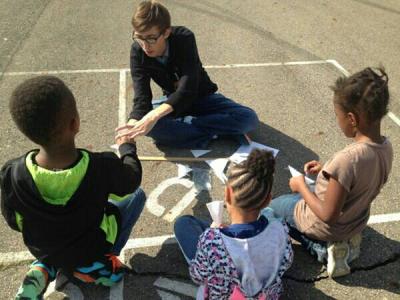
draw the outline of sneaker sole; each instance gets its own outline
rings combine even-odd
[[[351,270],[347,262],[349,255],[349,246],[345,243],[336,243],[328,246],[328,257],[327,270],[329,277],[334,278],[344,276],[350,274]]]

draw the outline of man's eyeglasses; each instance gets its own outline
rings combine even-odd
[[[163,32],[162,32],[157,36],[152,36],[145,38],[142,37],[138,35],[135,35],[135,32],[132,32],[132,39],[140,44],[142,44],[146,43],[152,45],[152,44],[156,44],[158,40],[163,34]]]

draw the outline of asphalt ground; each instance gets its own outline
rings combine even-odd
[[[170,1],[163,1],[170,10],[174,24],[187,26],[195,32],[201,58],[210,76],[218,85],[223,94],[256,110],[260,118],[259,128],[250,135],[256,141],[279,149],[274,196],[289,192],[287,183],[290,175],[286,168],[289,163],[300,170],[303,163],[311,159],[325,160],[349,143],[336,124],[329,87],[342,72],[331,63],[290,65],[254,65],[260,63],[321,61],[333,58],[350,73],[368,66],[385,65],[390,78],[391,110],[399,118],[400,77],[398,49],[400,49],[399,28],[400,3],[396,1],[263,1],[259,0],[237,1]],[[73,70],[87,70],[84,72],[58,74],[71,88],[76,97],[81,117],[81,131],[77,139],[78,145],[96,151],[109,150],[113,141],[114,129],[121,121],[121,105],[123,114],[130,111],[132,89],[128,72],[126,83],[121,85],[120,70],[129,68],[130,30],[130,17],[138,1],[0,1],[0,108],[0,164],[35,147],[21,135],[11,121],[8,111],[8,98],[15,85],[32,76],[23,72]],[[168,238],[172,233],[174,215],[192,214],[202,218],[209,218],[204,203],[223,197],[223,185],[204,163],[193,164],[194,171],[185,178],[178,179],[177,163],[144,161],[143,188],[150,199],[132,234],[130,248],[125,254],[125,260],[132,268],[121,288],[110,289],[78,285],[85,299],[116,299],[122,294],[124,299],[189,299],[194,287],[189,280],[185,263],[173,238]],[[400,299],[400,240],[399,221],[370,224],[364,233],[361,258],[352,264],[353,274],[335,281],[327,279],[324,269],[295,244],[295,263],[285,278],[285,299]],[[387,116],[383,122],[383,133],[390,138],[396,155],[389,181],[371,207],[371,215],[400,213],[399,192],[399,126]],[[9,299],[13,297],[28,267],[27,262],[16,266],[17,261],[0,271],[0,299]],[[0,245],[1,258],[26,251],[20,235],[12,231],[1,220],[0,231],[3,241]],[[191,156],[189,150],[157,149],[147,137],[138,140],[139,156]],[[230,155],[238,146],[235,142],[223,140],[210,144],[210,157]],[[230,64],[254,64],[249,66],[221,68]],[[188,199],[186,208],[182,206],[182,199]]]

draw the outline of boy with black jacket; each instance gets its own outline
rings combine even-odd
[[[144,206],[145,196],[140,188],[142,169],[136,153],[135,141],[127,137],[118,139],[120,159],[112,152],[95,153],[75,148],[75,137],[79,130],[80,120],[73,94],[60,79],[50,76],[40,76],[25,81],[14,90],[10,100],[10,111],[13,119],[19,128],[30,140],[39,145],[39,149],[33,150],[22,156],[7,162],[2,168],[0,173],[2,214],[12,229],[22,232],[25,245],[37,260],[31,266],[17,294],[16,299],[36,299],[41,297],[59,269],[83,281],[110,286],[119,281],[123,275],[123,266],[117,257],[129,237],[130,233]]]
[[[138,7],[132,19],[134,44],[132,44],[130,62],[134,91],[133,107],[127,125],[117,128],[120,137],[126,135],[132,137],[147,135],[153,138],[157,144],[166,145],[182,148],[205,148],[210,141],[218,136],[232,136],[242,142],[246,143],[245,134],[255,129],[259,123],[256,113],[251,109],[236,103],[217,92],[218,86],[211,81],[203,67],[199,57],[194,34],[188,28],[181,26],[171,27],[170,14],[164,6],[156,1],[143,1]],[[164,96],[162,100],[152,102],[151,79],[162,88]]]

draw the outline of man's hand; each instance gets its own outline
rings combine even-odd
[[[299,176],[292,177],[289,182],[290,189],[294,192],[301,193],[301,190],[305,188],[307,188],[307,186],[305,182],[305,179],[303,175],[299,175]]]
[[[305,174],[310,174],[315,175],[317,174],[321,171],[322,167],[320,163],[317,161],[313,160],[308,162],[304,165],[304,170]]]
[[[132,125],[127,124],[127,125],[117,128],[118,133],[117,137],[128,136],[132,138],[138,137],[139,136],[143,136],[150,132],[158,120],[158,118],[154,116],[153,112],[149,112],[148,114],[144,116],[141,120],[137,121]]]
[[[149,112],[140,120],[135,120],[133,119],[129,120],[127,124],[116,129],[117,133],[117,138],[125,136],[129,136],[130,138],[134,138],[140,136],[147,135],[155,125],[159,119],[173,111],[173,109],[171,105],[164,103],[155,109]]]
[[[154,126],[158,120],[158,118],[154,117],[154,115],[153,111],[151,111],[140,120],[138,121],[139,120],[130,119],[126,125],[118,127],[119,128],[116,129],[117,133],[116,139],[127,136],[133,139],[136,137],[146,135]]]

